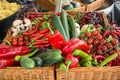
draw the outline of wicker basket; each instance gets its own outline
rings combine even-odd
[[[36,68],[28,70],[27,70],[21,67],[8,67],[4,69],[0,69],[0,80],[55,80],[54,77],[54,67],[52,66],[50,67],[44,67]]]
[[[57,79],[55,80],[120,80],[120,65],[119,67],[117,66],[115,67],[81,67],[77,68],[69,69],[68,73],[66,73],[58,69],[56,69],[56,77]]]
[[[89,12],[94,11],[98,9],[103,6],[103,5],[105,1],[106,0],[97,0],[95,1],[90,4],[86,5],[86,11]]]

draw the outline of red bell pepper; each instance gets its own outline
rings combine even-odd
[[[63,55],[66,55],[72,53],[75,49],[79,49],[84,51],[87,52],[89,51],[89,48],[87,44],[84,40],[81,40],[77,38],[73,38],[71,39],[70,39],[66,45],[64,47],[62,51],[63,51]]]
[[[48,38],[49,42],[52,46],[53,48],[62,50],[66,43],[64,37],[60,34],[61,33],[57,30],[56,29],[53,35],[49,35]]]
[[[79,63],[79,62],[78,58],[70,54],[66,56],[65,59],[65,63],[68,67],[69,65],[69,68],[73,68],[78,67]]]
[[[69,68],[74,68],[79,66],[79,62],[78,58],[70,54],[65,57],[65,62],[64,63],[66,66],[66,70],[67,72]]]
[[[70,54],[68,54],[65,58],[65,59],[64,63],[62,63],[60,64],[60,68],[61,70],[65,70],[67,72],[69,68],[74,68],[79,66],[79,59],[76,57]]]
[[[50,30],[50,35],[49,33],[47,37],[50,44],[51,44],[53,48],[62,50],[66,43],[66,42],[63,36],[58,30],[52,31],[52,30],[49,23],[47,22],[45,23],[46,25]]]
[[[30,48],[29,48],[25,46],[20,46],[16,47],[12,47],[3,49],[0,49],[0,59],[4,59],[13,58],[17,55],[22,55],[26,54],[30,52]]]

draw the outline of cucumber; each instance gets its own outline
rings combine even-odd
[[[22,57],[20,61],[20,65],[26,69],[31,69],[35,67],[35,63],[34,60],[30,59],[32,58],[26,57]]]
[[[41,57],[39,58],[43,59],[48,56],[51,55],[53,55],[55,53],[61,54],[62,52],[60,50],[56,49],[49,49],[45,52],[41,53],[35,56],[37,57]]]
[[[67,37],[64,29],[59,17],[55,14],[53,14],[52,19],[52,23],[55,29],[60,30],[58,31],[62,34],[66,41],[68,41],[68,38]]]
[[[30,59],[34,60],[35,64],[35,67],[41,67],[43,63],[42,64],[43,60],[39,57],[34,57]]]
[[[58,62],[62,62],[63,60],[63,58],[61,54],[57,53],[53,53],[53,55],[50,55],[44,58],[43,61],[43,66],[48,66]]]
[[[70,38],[77,38],[77,34],[76,23],[73,17],[71,15],[69,18],[68,16],[68,21],[70,29]]]
[[[61,23],[62,21],[63,27],[64,28],[68,41],[70,38],[69,31],[69,27],[68,23],[67,14],[65,10],[62,10],[61,15],[60,19],[61,17]]]

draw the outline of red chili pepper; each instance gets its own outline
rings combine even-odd
[[[0,44],[0,49],[4,49],[12,47],[11,46],[4,44]]]
[[[29,35],[33,34],[37,32],[40,25],[40,23],[38,23],[37,25],[36,23],[35,30],[29,30],[25,32],[24,31],[24,35],[28,36]]]
[[[0,59],[4,59],[13,58],[18,55],[22,55],[26,54],[30,52],[30,48],[29,48],[25,46],[19,46],[17,47],[12,47],[4,49],[1,49],[0,52]]]
[[[39,40],[41,36],[42,38],[42,35],[37,35],[39,36],[35,36],[30,39],[33,40]]]
[[[33,37],[36,36],[43,34],[44,34],[50,31],[47,27],[46,29],[38,31],[40,32],[36,34],[32,34]]]
[[[50,35],[48,35],[48,39],[50,44],[51,44],[53,48],[62,50],[66,43],[64,37],[63,38],[62,34],[59,34],[61,33],[57,30],[55,30],[54,34]]]
[[[96,64],[100,64],[100,61],[102,61],[106,59],[104,56],[98,55],[93,57],[95,58],[94,59]]]
[[[77,38],[74,38],[70,39],[66,45],[64,47],[62,51],[63,51],[63,55],[65,55],[69,54],[75,50],[76,49],[80,49],[86,52],[90,51],[89,50],[89,48],[87,44],[84,40],[81,40]]]
[[[12,43],[13,46],[18,46],[18,38],[13,38]]]
[[[3,68],[9,66],[15,66],[19,65],[19,62],[18,62],[13,59],[0,59],[0,68]]]
[[[35,43],[32,45],[40,45],[49,44],[49,41],[45,40],[35,40]]]
[[[88,20],[89,20],[93,19],[89,16],[85,15],[84,18]]]
[[[36,45],[36,47],[41,48],[46,48],[50,46],[50,44],[39,44],[41,45]]]
[[[110,33],[110,32],[111,31],[108,30],[104,31],[103,36],[104,37],[108,36]]]
[[[10,42],[12,42],[13,38],[14,37],[9,37],[8,40]]]

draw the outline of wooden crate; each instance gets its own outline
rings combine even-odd
[[[48,1],[44,0],[33,0],[35,1],[40,5],[49,11],[55,11],[56,3],[51,0],[46,0]],[[76,8],[73,10],[77,11],[80,10],[78,11],[84,12],[85,11],[85,7],[82,3],[81,5],[83,5],[79,8]],[[75,0],[77,1],[79,0]]]
[[[54,67],[52,66],[48,67],[44,67],[36,68],[28,70],[21,67],[9,67],[2,69],[0,69],[0,80],[55,80],[54,75]]]
[[[97,0],[95,1],[90,4],[86,5],[86,10],[84,11],[90,12],[94,11],[98,9],[103,6],[103,5],[105,1],[106,0]]]
[[[96,10],[102,6],[104,4],[105,0],[97,0],[89,4],[84,4],[81,2],[79,1],[81,0],[73,0],[76,1],[80,2],[81,6],[82,5],[80,8],[76,8],[73,10],[78,11],[85,12],[83,11],[91,12]],[[37,3],[49,11],[54,11],[56,6],[56,3],[51,0],[46,0],[48,1],[44,0],[35,0]]]
[[[58,69],[56,69],[56,80],[120,80],[120,66],[116,66],[114,67],[81,67],[77,68],[69,69],[68,73],[66,73]]]

